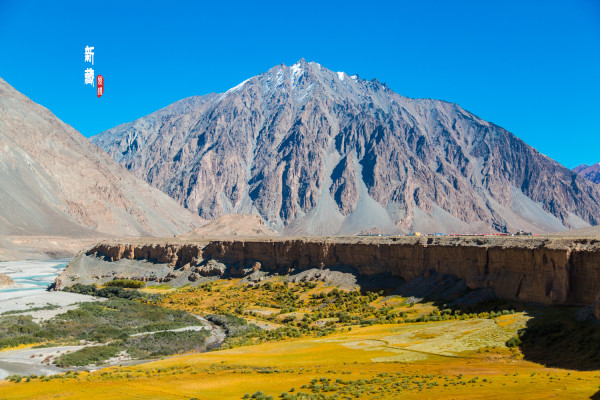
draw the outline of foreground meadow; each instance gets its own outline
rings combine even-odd
[[[600,371],[593,368],[551,368],[528,360],[527,352],[518,347],[520,331],[548,310],[502,309],[506,304],[488,305],[489,311],[447,309],[436,303],[416,302],[402,297],[340,289],[319,283],[291,284],[276,279],[257,285],[245,285],[236,280],[224,280],[185,289],[146,289],[161,294],[157,303],[164,307],[201,314],[224,326],[229,335],[221,350],[198,354],[189,354],[136,365],[106,368],[92,373],[82,372],[45,377],[26,377],[17,382],[0,382],[0,398],[13,399],[49,398],[80,399],[127,399],[144,398],[167,399],[278,399],[360,399],[438,398],[442,399],[515,398],[539,399],[552,398],[597,398],[600,388]],[[581,360],[590,354],[580,353]]]

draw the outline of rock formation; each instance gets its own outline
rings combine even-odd
[[[259,214],[269,226],[285,234],[348,234],[374,228],[384,232],[471,232],[512,231],[551,232],[569,228],[581,228],[600,223],[600,188],[540,153],[501,127],[485,121],[455,104],[431,99],[412,99],[399,95],[380,82],[329,70],[316,63],[301,60],[292,66],[279,65],[223,93],[187,98],[138,120],[115,127],[91,139],[132,172],[206,219],[232,213]]]
[[[133,176],[75,130],[61,121],[48,110],[33,102],[0,79],[0,235],[51,235],[77,237],[99,235],[171,235],[183,232],[201,224],[200,218],[182,207],[166,195]]]
[[[226,268],[234,270],[236,274],[253,272],[258,264],[258,269],[272,273],[287,274],[315,268],[351,268],[358,277],[379,277],[383,283],[393,276],[408,281],[429,274],[450,275],[463,280],[470,289],[492,288],[498,298],[546,304],[589,305],[595,301],[600,293],[600,239],[457,237],[419,237],[287,239],[281,238],[267,239],[183,241],[175,239],[169,243],[143,241],[127,243],[115,242],[100,243],[79,254],[56,280],[55,288],[59,289],[78,282],[83,283],[103,282],[117,275],[128,277],[143,275],[140,262],[146,263],[147,271],[160,271],[159,279],[179,279],[179,284],[197,280],[199,276],[217,276],[225,274]],[[135,265],[135,272],[128,271],[131,265]],[[101,274],[105,279],[93,278]]]
[[[9,288],[15,285],[14,281],[8,276],[4,274],[0,274],[0,289]]]

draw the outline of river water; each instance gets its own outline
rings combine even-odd
[[[48,292],[47,288],[65,268],[69,260],[49,260],[47,261],[22,261],[0,262],[0,274],[7,274],[17,285],[7,289],[0,289],[0,318],[3,313],[17,310],[22,311],[34,318],[48,319],[71,308],[77,307],[77,303],[88,301],[99,301],[95,297],[60,291]],[[40,349],[30,348],[5,351],[0,351],[0,380],[14,374],[21,375],[46,375],[59,373],[67,371],[45,361],[49,356],[56,357],[65,352],[77,350],[83,346],[60,346]],[[188,327],[173,330],[194,330],[207,329],[211,330],[211,336],[207,341],[207,349],[219,348],[225,338],[225,334],[221,328],[197,316],[202,321],[202,325]],[[57,305],[58,309],[48,310],[39,310],[49,305]],[[124,363],[141,363],[141,359]]]
[[[69,260],[49,260],[47,261],[26,261],[0,262],[0,274],[7,274],[18,285],[7,289],[0,289],[0,315],[7,312],[19,310],[36,318],[48,319],[55,315],[66,311],[66,307],[76,307],[77,303],[87,301],[99,301],[91,296],[59,291],[48,292],[47,288],[64,269]],[[23,375],[46,375],[67,371],[44,361],[49,356],[55,357],[65,352],[77,350],[83,346],[60,346],[40,349],[29,348],[5,351],[0,351],[0,380],[14,374]],[[203,326],[197,326],[182,328],[177,330],[191,330],[207,329],[211,330],[211,336],[207,341],[207,349],[219,348],[226,335],[221,328],[210,323],[199,316]],[[55,305],[60,307],[54,310],[34,310],[49,305]],[[141,359],[123,363],[141,363]]]
[[[0,262],[0,274],[6,274],[17,284],[10,288],[0,289],[0,315],[6,312],[18,310],[25,310],[37,307],[42,307],[49,304],[66,305],[78,300],[75,296],[81,296],[73,293],[48,292],[47,288],[61,272],[65,269],[68,259],[59,260]],[[28,375],[32,374],[45,375],[64,371],[52,365],[43,365],[40,360],[36,360],[35,354],[44,352],[46,350],[25,349],[10,351],[0,351],[0,380],[11,374]]]
[[[48,287],[61,272],[65,269],[68,259],[60,260],[34,261],[22,261],[0,262],[0,274],[7,274],[17,285],[13,287],[5,289],[0,289],[0,301],[5,300],[20,298],[27,296],[44,293]],[[0,314],[4,311],[0,309]]]

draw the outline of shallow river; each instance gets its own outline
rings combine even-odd
[[[61,272],[65,269],[68,259],[61,260],[35,261],[24,261],[0,262],[0,274],[6,274],[18,285],[14,288],[0,289],[0,300],[4,300],[13,299],[45,292],[47,288]],[[0,310],[0,315],[3,311],[4,310]]]
[[[101,299],[85,295],[60,291],[48,292],[48,287],[66,266],[69,260],[49,260],[47,261],[28,261],[0,262],[0,274],[6,274],[17,283],[16,287],[8,289],[0,289],[0,314],[16,310],[23,311],[31,309],[39,309],[24,312],[33,317],[34,321],[41,319],[48,319],[58,314],[77,307],[80,302],[97,301]],[[39,349],[22,349],[6,351],[0,351],[0,380],[14,374],[23,375],[45,375],[59,373],[67,370],[46,362],[48,357],[57,357],[64,352],[77,350],[83,346],[63,346]],[[199,316],[202,325],[177,329],[173,331],[207,329],[211,330],[211,336],[207,341],[207,349],[219,348],[226,335],[221,328],[210,323]],[[48,305],[55,305],[60,307],[53,310],[39,310]],[[125,364],[143,362],[142,361],[117,362]]]
[[[24,310],[36,307],[42,307],[49,304],[65,305],[79,300],[76,294],[70,293],[64,295],[59,292],[47,292],[47,288],[66,266],[69,260],[27,261],[0,262],[0,274],[6,274],[16,283],[15,287],[0,290],[0,314],[15,310]],[[12,374],[28,375],[32,374],[43,375],[61,372],[60,368],[50,365],[42,365],[41,361],[37,362],[32,356],[36,350],[18,350],[16,351],[0,351],[0,380]],[[43,352],[38,349],[37,353]]]

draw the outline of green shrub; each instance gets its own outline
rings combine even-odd
[[[108,359],[117,355],[123,348],[122,344],[109,344],[109,345],[85,347],[74,352],[64,354],[57,359],[54,363],[60,367],[77,366],[83,366],[92,364],[99,365],[103,364]]]
[[[517,347],[521,345],[522,343],[518,336],[513,336],[506,342],[506,346],[510,348]]]
[[[117,287],[126,288],[132,288],[136,289],[138,288],[142,288],[146,285],[144,281],[128,279],[115,279],[112,281],[108,281],[110,282],[105,283],[105,286]]]
[[[206,339],[210,336],[209,332],[205,330],[199,331],[160,332],[150,335],[143,335],[130,338],[127,342],[127,352],[135,358],[151,358],[183,353],[191,351],[204,351]]]
[[[65,291],[100,297],[113,298],[117,297],[120,298],[132,300],[144,300],[148,301],[157,299],[160,295],[152,295],[141,292],[137,290],[116,286],[110,286],[100,289],[93,285],[84,285],[78,283],[72,286],[64,288]],[[140,282],[142,281],[132,281],[130,282]]]

